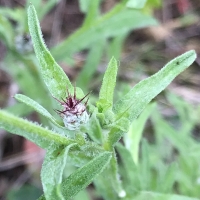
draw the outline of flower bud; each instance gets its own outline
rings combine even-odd
[[[64,126],[70,130],[76,130],[80,128],[80,126],[87,123],[89,119],[89,116],[86,110],[86,107],[88,100],[83,104],[82,102],[89,93],[86,96],[79,100],[76,97],[75,88],[73,97],[68,91],[68,96],[65,101],[64,99],[61,101],[59,100],[54,97],[63,107],[63,109],[62,111],[58,110],[56,110],[60,115],[63,118]]]
[[[88,122],[89,118],[89,116],[85,109],[83,110],[81,110],[83,111],[76,114],[73,114],[69,112],[65,112],[62,117],[63,117],[63,121],[65,125],[65,127],[69,129],[70,130],[75,130],[79,129],[79,128],[82,124],[86,124]],[[83,107],[81,108],[86,107],[82,104],[78,104],[77,107]]]

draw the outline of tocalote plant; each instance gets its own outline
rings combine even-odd
[[[130,164],[135,163],[131,159],[130,154],[119,142],[122,136],[128,132],[131,123],[144,109],[151,100],[170,84],[173,79],[184,70],[193,63],[196,57],[195,51],[191,50],[176,58],[171,61],[157,73],[150,77],[140,82],[118,101],[113,104],[113,97],[117,73],[117,62],[113,57],[109,63],[105,73],[100,91],[99,98],[95,106],[90,104],[80,88],[72,86],[70,81],[60,66],[55,61],[46,47],[43,40],[42,35],[34,6],[30,5],[28,11],[28,24],[35,52],[40,64],[40,71],[44,81],[52,96],[61,106],[57,111],[62,120],[58,120],[51,115],[46,109],[36,102],[28,97],[21,94],[14,95],[17,100],[26,104],[34,109],[52,122],[53,130],[43,127],[39,125],[12,115],[0,109],[0,127],[12,133],[23,136],[46,150],[46,154],[41,173],[41,177],[44,194],[39,199],[53,200],[61,199],[61,200],[73,198],[77,193],[87,187],[93,180],[96,187],[101,193],[104,199],[108,200],[121,199],[133,199],[137,192],[128,190],[120,179],[120,175],[118,171],[118,163],[116,158],[115,147],[117,148],[124,161]],[[67,161],[79,168],[70,175],[64,178],[64,171]],[[130,184],[133,184],[130,179]]]

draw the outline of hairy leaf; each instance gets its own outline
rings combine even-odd
[[[65,168],[68,156],[68,153],[71,147],[72,147],[77,144],[74,143],[69,145],[65,148],[63,150],[59,150],[61,149],[52,152],[51,150],[47,151],[47,153],[45,159],[43,163],[41,174],[41,178],[43,186],[44,193],[47,200],[56,199],[64,200],[64,198],[62,194],[61,189],[60,187],[63,180],[63,176],[64,168]]]
[[[39,146],[45,149],[52,148],[52,149],[57,147],[58,146],[63,145],[67,145],[66,146],[72,143],[74,143],[74,141],[42,127],[41,126],[28,121],[14,116],[4,111],[0,110],[0,128],[2,128],[14,134],[20,135],[33,142]]]
[[[31,107],[38,112],[53,122],[55,125],[60,126],[56,121],[56,119],[43,107],[38,103],[35,101],[24,95],[20,94],[16,94],[14,97],[19,101]]]
[[[111,108],[112,110],[113,100],[114,90],[116,82],[117,72],[118,68],[116,59],[113,57],[109,63],[105,73],[104,76],[102,84],[100,91],[99,97],[99,101],[97,104],[98,108],[104,112],[108,109]]]
[[[35,52],[40,64],[42,77],[43,77],[44,81],[52,95],[58,99],[65,98],[66,94],[66,88],[71,89],[73,88],[71,83],[70,81],[61,67],[59,66],[51,55],[44,43],[42,36],[42,34],[37,16],[35,9],[33,5],[30,5],[28,9],[28,22],[29,28],[33,43]]]
[[[95,177],[101,173],[109,162],[111,158],[111,153],[109,152],[105,152],[96,157],[88,163],[76,171],[63,181],[62,186],[62,190],[63,196],[67,199],[74,197],[78,192],[85,188],[92,182]]]
[[[135,86],[121,99],[114,105],[114,111],[117,115],[118,120],[120,117],[125,116],[131,121],[137,118],[138,116],[150,101],[170,84],[173,79],[179,74],[193,63],[196,58],[196,54],[194,50],[191,50],[179,56],[171,61],[164,67],[158,72],[152,76],[140,82]]]

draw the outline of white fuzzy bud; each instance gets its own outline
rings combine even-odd
[[[64,114],[62,114],[64,124],[66,125],[64,126],[70,130],[76,130],[80,128],[80,126],[87,123],[89,119],[89,116],[85,109],[81,109],[86,106],[82,104],[78,104],[77,107],[78,107],[77,110],[81,111],[76,113],[78,114],[71,113],[66,111]]]
[[[63,98],[62,101],[59,100],[54,97],[58,102],[62,105],[63,109],[62,111],[58,110],[56,110],[60,115],[63,118],[64,126],[70,130],[76,130],[80,128],[80,126],[87,123],[89,119],[89,116],[86,110],[86,107],[88,100],[83,104],[82,101],[87,97],[89,93],[86,96],[79,100],[76,98],[76,94],[74,89],[74,93],[73,97],[68,91],[68,96],[65,101]]]

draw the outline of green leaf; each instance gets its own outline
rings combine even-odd
[[[153,122],[157,140],[161,140],[162,141],[164,136],[164,138],[165,138],[173,144],[179,152],[181,152],[185,154],[188,153],[188,149],[187,147],[186,149],[186,144],[188,148],[189,146],[193,144],[193,139],[190,137],[181,133],[179,133],[165,120],[163,118],[158,112],[155,112],[151,117],[152,122]],[[162,145],[161,148],[163,148]],[[159,142],[161,141],[157,141]]]
[[[124,117],[121,117],[123,118],[119,118],[121,119],[117,121],[117,123],[111,125],[112,127],[108,134],[108,139],[105,144],[106,145],[106,149],[110,149],[117,144],[117,143],[123,135],[123,134],[127,132],[130,125],[130,123],[128,119]]]
[[[7,20],[4,16],[0,15],[0,37],[2,42],[6,42],[4,43],[8,46],[6,47],[13,48],[13,45],[14,33],[13,29],[8,19]]]
[[[166,95],[167,98],[170,103],[171,104],[172,104],[174,108],[177,112],[178,117],[181,125],[180,129],[182,129],[179,131],[183,133],[181,134],[190,134],[194,128],[194,127],[199,121],[199,117],[197,116],[198,110],[193,108],[193,105],[185,101],[179,97],[173,94],[168,92]]]
[[[33,185],[35,184],[30,185],[26,183],[24,184],[19,188],[14,188],[10,189],[7,193],[5,197],[6,200],[34,200],[39,197],[42,193],[42,190],[36,186]]]
[[[101,110],[104,112],[110,108],[112,109],[113,104],[113,100],[114,90],[116,83],[117,72],[118,68],[116,59],[113,57],[110,61],[107,68],[105,73],[104,76],[102,84],[100,91],[99,97],[99,101],[97,104],[98,109],[101,111]]]
[[[46,199],[44,195],[40,196],[37,200],[46,200]]]
[[[57,199],[64,200],[64,198],[61,191],[60,186],[63,180],[63,176],[64,168],[65,168],[68,156],[68,153],[71,147],[72,147],[77,144],[74,143],[69,145],[65,148],[61,150],[62,149],[57,150],[52,152],[52,150],[47,151],[47,153],[44,161],[42,167],[41,174],[41,178],[44,192],[46,200]]]
[[[68,199],[73,197],[80,191],[88,186],[93,180],[98,175],[103,171],[109,162],[111,158],[111,153],[109,152],[105,152],[96,157],[88,163],[76,171],[63,181],[62,185],[61,186],[63,195],[65,199]]]
[[[126,39],[128,34],[126,33],[119,35],[113,38],[112,39],[109,44],[107,51],[108,56],[110,59],[113,55],[114,56],[116,60],[120,60],[121,52]]]
[[[133,199],[136,200],[147,200],[145,199],[152,200],[198,200],[197,198],[193,198],[185,196],[178,195],[174,194],[162,194],[153,192],[143,191],[144,192],[140,192],[140,194]]]
[[[157,188],[160,188],[156,191],[164,192],[162,193],[166,193],[168,192],[169,194],[169,191],[173,191],[174,185],[176,183],[177,179],[177,171],[179,171],[180,167],[177,163],[171,163],[171,164],[166,166],[165,169],[163,166],[162,170],[159,171],[160,175],[159,175],[160,177],[158,181],[157,182]]]
[[[126,148],[130,151],[132,156],[135,163],[136,164],[138,164],[139,152],[139,146],[142,135],[142,134],[145,124],[153,109],[155,108],[156,104],[150,104],[142,113],[137,119],[133,121],[127,134],[125,134],[124,139],[125,144]]]
[[[93,197],[90,197],[90,191],[87,191],[86,189],[81,191],[74,197],[74,199],[72,200],[81,200],[79,199],[84,200],[93,200],[91,198]]]
[[[104,200],[114,200],[120,199],[126,196],[126,193],[122,187],[122,183],[119,175],[118,170],[117,160],[114,149],[112,149],[113,153],[113,155],[109,164],[109,165],[103,172],[99,177],[96,178],[94,182],[97,189],[102,196]]]
[[[123,177],[122,176],[123,183],[126,187],[125,188],[129,196],[130,194],[132,195],[139,189],[135,187],[138,185],[136,183],[135,185],[137,178],[137,171],[136,166],[134,162],[131,154],[129,150],[125,148],[122,144],[118,143],[116,146],[117,151],[119,154],[121,162],[122,160],[122,165],[125,170],[124,169],[125,173]]]
[[[65,98],[66,94],[66,88],[71,89],[73,88],[71,83],[70,81],[61,67],[57,64],[45,45],[44,41],[43,40],[41,31],[39,23],[36,12],[34,6],[30,5],[28,9],[28,22],[29,28],[33,43],[35,52],[40,64],[41,69],[41,73],[45,83],[53,96],[59,99]]]
[[[17,115],[19,117],[26,116],[28,115],[33,111],[32,108],[29,107],[25,105],[20,103],[17,103],[13,105],[5,108],[4,110],[14,115]]]
[[[144,139],[142,140],[141,151],[141,159],[139,167],[140,177],[139,176],[141,188],[144,190],[148,190],[151,186],[150,187],[150,182],[153,177],[152,177],[150,162],[149,146],[148,141],[147,143],[146,139]]]
[[[125,8],[124,1],[117,5],[110,11],[101,17],[98,18],[91,23],[90,26],[84,26],[82,27],[58,45],[52,49],[52,55],[58,60],[62,60],[72,56],[72,54],[89,47],[96,41],[113,37],[130,32],[130,30],[136,29],[152,25],[156,25],[157,21],[153,18],[138,11],[131,9]]]
[[[144,7],[147,1],[148,0],[129,0],[126,5],[127,7],[131,8],[140,9]]]
[[[94,180],[95,185],[97,185],[97,191],[98,189],[100,190],[100,194],[106,199],[117,199],[115,198],[114,197],[118,196],[122,198],[122,197],[126,196],[126,193],[123,188],[119,173],[118,172],[118,167],[116,154],[114,149],[112,149],[112,157],[110,161],[109,165],[98,178]]]
[[[4,7],[0,7],[0,15],[1,15],[7,18],[8,19],[10,19],[20,22],[24,21],[21,19],[24,18],[25,15],[24,10],[25,9],[17,8],[13,9],[13,8]]]
[[[114,105],[114,111],[117,115],[118,120],[120,117],[125,116],[131,121],[137,118],[138,116],[149,102],[157,95],[169,85],[174,78],[192,64],[196,58],[196,54],[194,50],[191,50],[179,56],[171,61],[164,67],[158,72],[152,76],[140,82],[134,87],[121,99]]]
[[[56,149],[61,146],[67,146],[73,143],[79,143],[79,141],[75,141],[57,133],[44,128],[39,125],[20,118],[14,116],[4,111],[0,110],[0,128],[7,130],[7,131],[24,137],[29,140],[33,142],[42,148],[47,149]],[[70,159],[70,160],[73,164],[77,166],[81,166],[89,161],[100,153],[103,152],[103,148],[90,142],[87,142],[83,145],[81,145],[81,151],[80,148],[73,148],[73,151],[69,153]]]
[[[12,77],[15,81],[19,87],[21,92],[34,99],[37,99],[38,102],[42,102],[48,109],[52,107],[51,102],[47,97],[47,91],[42,79],[38,71],[38,64],[36,60],[35,56],[23,56],[15,52],[10,53],[9,52],[4,60],[5,62],[4,68]],[[31,86],[29,85],[33,86],[35,87],[29,87]]]
[[[42,115],[49,119],[50,120],[56,125],[60,127],[61,127],[56,121],[56,119],[43,107],[38,103],[26,96],[21,94],[17,94],[13,97],[19,101],[31,107]]]
[[[110,183],[110,174],[109,174],[105,172],[103,172],[98,178],[94,180],[95,188],[96,188],[98,192],[103,198],[103,199],[108,200],[117,200],[119,199],[116,192],[115,191]]]
[[[89,122],[86,128],[87,128],[87,131],[86,131],[90,138],[97,143],[102,143],[102,130],[98,119],[97,118],[95,110],[90,118],[90,124]]]
[[[90,3],[92,0],[79,0],[79,5],[81,12],[86,13],[88,12]]]
[[[107,169],[106,169],[108,173],[110,176],[110,183],[113,187],[113,188],[119,197],[122,198],[126,196],[126,193],[122,186],[121,178],[119,174],[119,172],[117,160],[116,153],[114,149],[113,150],[113,155],[111,159],[110,164]]]
[[[45,15],[57,4],[61,1],[59,0],[49,0],[45,2],[43,2],[40,0],[33,0],[35,1],[31,1],[31,2],[37,11],[38,13],[38,17],[41,21]],[[26,7],[28,7],[30,3],[28,0],[26,3]]]
[[[100,7],[99,5],[101,0],[94,0],[96,1],[90,0],[86,0],[88,5],[88,7],[86,13],[87,14],[85,18],[84,22],[82,26],[88,26],[94,21],[95,21],[99,14],[99,7]],[[86,2],[84,2],[85,4],[86,6]]]
[[[0,110],[0,128],[2,128],[14,134],[20,135],[33,142],[39,146],[45,149],[51,148],[53,149],[58,146],[62,145],[66,145],[66,146],[72,143],[74,143],[74,140],[69,139],[54,132],[44,128],[38,125],[23,119],[14,116],[4,111]]]

